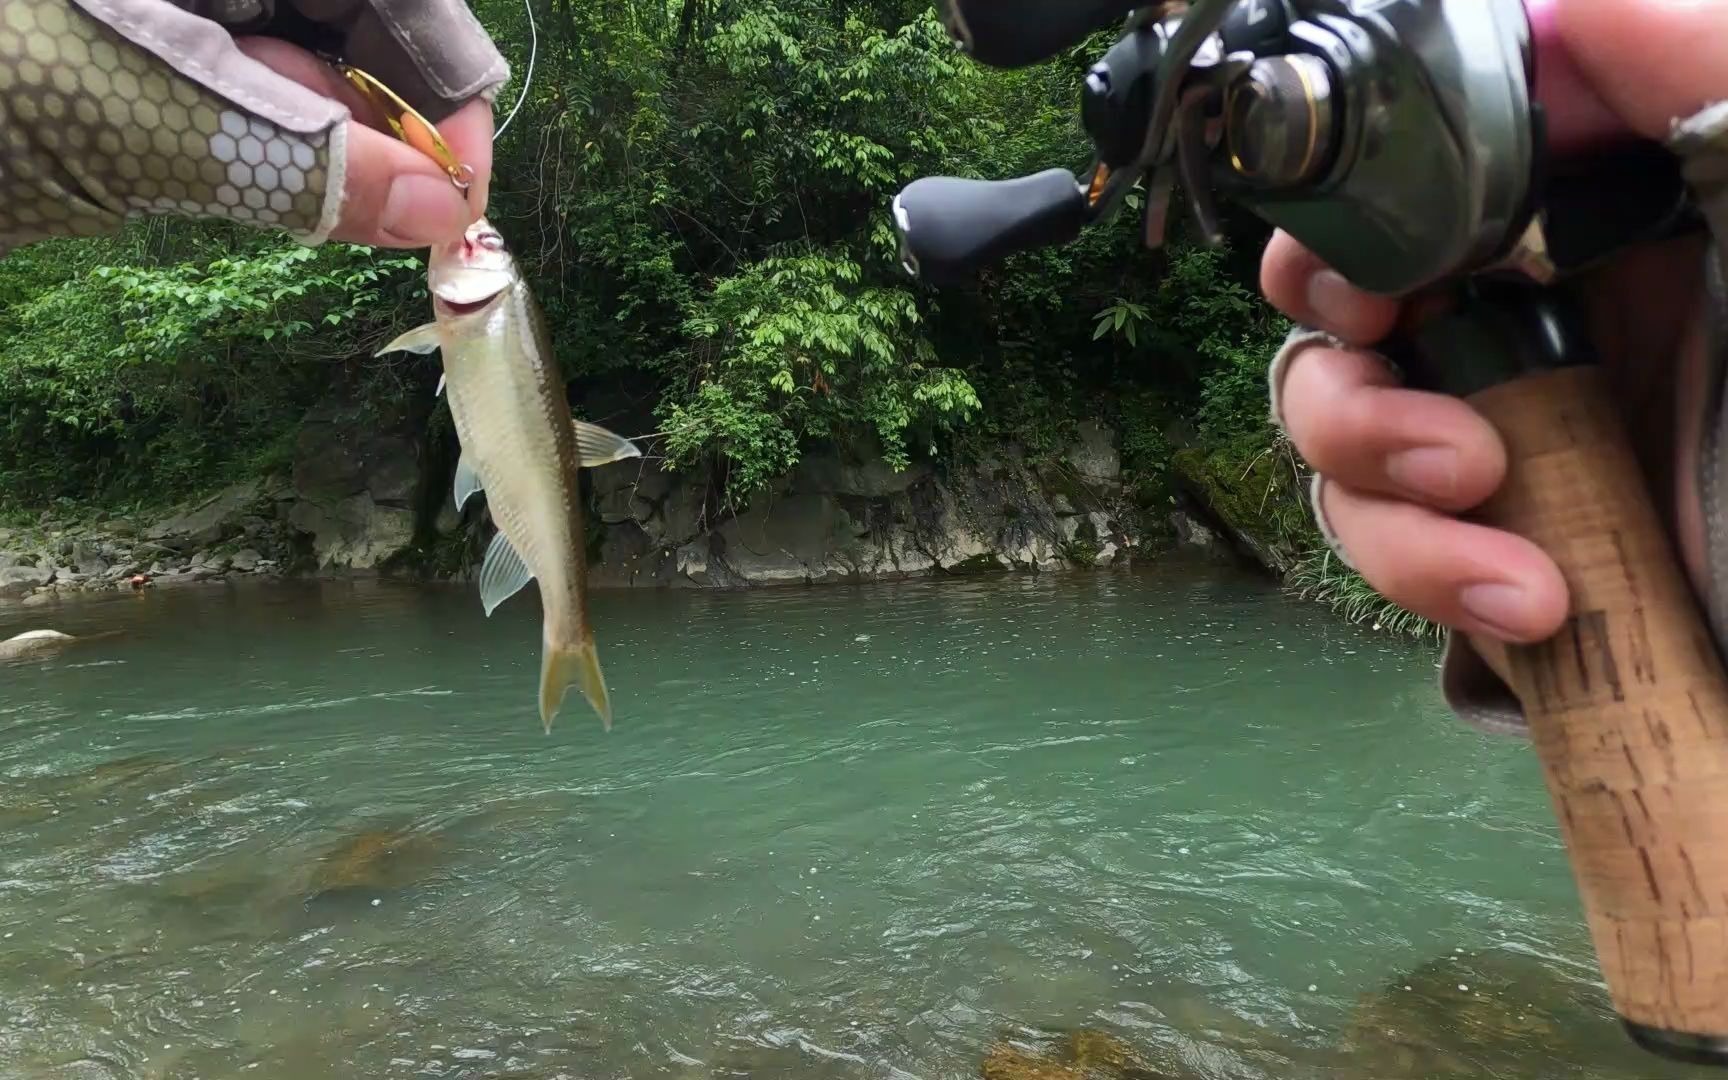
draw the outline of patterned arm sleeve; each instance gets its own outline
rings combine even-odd
[[[271,33],[276,25],[312,26],[323,43],[380,75],[435,123],[475,96],[490,99],[507,76],[507,66],[479,25],[459,0],[304,0],[305,11],[255,0],[6,0],[0,7],[0,252],[45,237],[109,233],[131,216],[161,214],[219,218],[284,231],[308,245],[324,241],[341,214],[348,109],[253,61],[234,45],[233,32]]]

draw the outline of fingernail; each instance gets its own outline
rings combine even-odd
[[[379,227],[385,232],[404,241],[432,244],[459,235],[465,224],[463,220],[467,207],[464,195],[445,178],[406,173],[393,180],[379,219]]]
[[[1388,477],[1396,484],[1414,494],[1437,498],[1450,498],[1457,486],[1458,456],[1454,449],[1442,447],[1425,447],[1399,452],[1388,458],[1385,466]]]
[[[1323,325],[1320,329],[1329,329],[1349,324],[1360,304],[1360,293],[1340,274],[1334,270],[1324,269],[1316,273],[1310,278],[1307,289],[1307,296],[1310,307]]]
[[[1468,586],[1460,593],[1460,602],[1467,613],[1503,637],[1518,638],[1509,628],[1526,622],[1526,597],[1523,589],[1513,585],[1492,583]]]

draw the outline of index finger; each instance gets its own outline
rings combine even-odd
[[[421,246],[428,233],[452,238],[486,211],[493,159],[491,105],[482,99],[472,100],[436,126],[456,157],[473,171],[465,202],[466,220],[457,220],[464,204],[432,158],[383,131],[369,102],[328,63],[292,44],[268,37],[236,38],[236,46],[249,56],[308,89],[341,102],[353,115],[356,134],[347,162],[342,220],[333,235],[342,240],[385,246]],[[397,178],[409,175],[426,177],[429,182],[420,186],[405,213],[423,227],[407,237],[393,231],[378,220]]]

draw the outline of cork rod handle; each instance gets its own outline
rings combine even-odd
[[[1653,1052],[1685,1060],[1722,1065],[1728,1056],[1728,675],[1647,487],[1598,366],[1586,364],[1528,374],[1467,396],[1503,435],[1509,450],[1509,480],[1478,518],[1532,540],[1556,560],[1571,590],[1570,616],[1559,634],[1543,644],[1506,649],[1512,688],[1523,704],[1570,859],[1610,999],[1636,1041]]]

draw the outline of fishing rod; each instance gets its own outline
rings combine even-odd
[[[1048,60],[1120,20],[1123,35],[1085,75],[1079,113],[1096,157],[1083,176],[1060,168],[1009,181],[930,177],[912,183],[892,201],[906,270],[935,285],[956,285],[1015,252],[1067,243],[1119,210],[1131,189],[1146,185],[1145,245],[1162,247],[1175,190],[1181,188],[1204,242],[1219,242],[1218,201],[1230,201],[1292,236],[1358,287],[1379,294],[1436,298],[1430,315],[1404,326],[1380,348],[1412,386],[1464,397],[1500,431],[1509,452],[1507,483],[1472,516],[1535,541],[1559,565],[1571,593],[1568,620],[1548,642],[1505,648],[1512,689],[1522,703],[1612,1003],[1631,1039],[1656,1056],[1728,1067],[1728,778],[1728,675],[1640,472],[1587,333],[1574,284],[1578,276],[1626,247],[1695,230],[1700,220],[1676,158],[1657,145],[1615,139],[1574,158],[1553,153],[1551,123],[1576,102],[1547,98],[1560,68],[1547,0],[1201,0],[1182,5],[1121,0],[946,0],[944,18],[955,39],[980,63],[1009,68]]]

